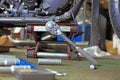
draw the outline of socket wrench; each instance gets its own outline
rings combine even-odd
[[[73,47],[78,51],[78,55],[80,55],[80,54],[86,58],[86,59],[92,63],[90,66],[90,69],[94,69],[97,68],[98,64],[99,65],[97,61],[86,52],[75,44],[67,37],[65,36],[61,30],[59,25],[53,21],[48,21],[46,24],[46,30],[52,34],[53,35],[59,36],[58,35],[62,37],[67,43]]]

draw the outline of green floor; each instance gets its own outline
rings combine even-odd
[[[60,77],[56,76],[56,80],[120,80],[120,56],[115,56],[117,57],[97,59],[98,63],[99,61],[100,67],[99,65],[98,69],[94,70],[90,70],[89,67],[90,63],[85,59],[81,58],[81,60],[79,61],[75,61],[63,60],[61,65],[56,65],[58,66],[52,65],[37,65],[40,67],[47,68],[55,70],[62,72],[66,72],[67,74],[67,76],[62,76]],[[22,57],[31,62],[35,64],[37,64],[37,59],[27,59],[24,54],[24,51],[20,50],[18,50],[14,49],[13,51],[12,49],[12,53],[3,53],[6,54],[12,54],[22,58]],[[0,74],[0,80],[18,80],[13,76],[15,75],[12,75]]]

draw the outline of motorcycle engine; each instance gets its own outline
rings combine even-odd
[[[2,15],[0,15],[1,16],[9,16],[7,17],[12,16],[16,16],[14,17],[18,16],[17,17],[19,16],[20,17],[24,16],[29,17],[27,16],[32,17],[37,15],[38,16],[44,16],[55,15],[59,15],[70,9],[70,7],[72,3],[74,0],[1,0],[0,3],[0,11]]]

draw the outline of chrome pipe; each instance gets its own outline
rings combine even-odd
[[[29,58],[43,58],[56,59],[64,59],[75,60],[79,59],[79,58],[78,54],[72,53],[69,54],[65,53],[60,53],[46,52],[41,52],[35,53],[32,51],[28,51],[26,56]]]
[[[9,74],[14,73],[16,69],[31,69],[31,67],[29,66],[13,66],[15,65],[8,67],[0,67],[0,74]]]
[[[39,58],[38,60],[38,64],[41,65],[60,65],[62,61],[60,60],[62,59],[49,59],[43,58]]]
[[[37,54],[37,58],[38,57],[51,58],[66,59],[68,59],[68,54],[66,53],[56,53],[44,52],[38,52]]]
[[[15,65],[17,62],[21,62],[18,60],[0,60],[0,66],[8,66]]]
[[[12,55],[0,55],[0,58],[16,58],[16,56]]]

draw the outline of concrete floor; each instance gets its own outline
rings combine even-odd
[[[18,49],[13,49],[12,48],[11,53],[5,53],[4,54],[8,54],[17,55],[15,56],[23,58],[35,64],[40,67],[47,68],[55,70],[62,72],[66,72],[67,74],[67,76],[64,76],[60,77],[56,76],[56,80],[120,80],[120,56],[112,56],[108,58],[99,58],[99,59],[97,58],[98,63],[99,61],[100,67],[99,65],[98,69],[94,70],[90,70],[89,67],[90,63],[85,59],[83,58],[82,57],[80,61],[75,61],[63,60],[61,65],[56,65],[58,66],[52,65],[37,65],[37,59],[30,59],[26,58],[24,54],[25,52],[24,50]],[[19,80],[13,76],[15,75],[6,74],[8,75],[4,74],[0,74],[0,80]],[[4,53],[2,53],[0,53],[2,54]]]

